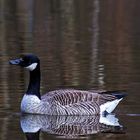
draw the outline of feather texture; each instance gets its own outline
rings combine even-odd
[[[119,124],[119,120],[115,117],[115,115],[110,114],[105,117],[99,115],[85,116],[58,116],[38,115],[34,115],[26,114],[28,115],[21,116],[21,120],[20,120],[22,131],[23,129],[24,133],[30,133],[28,132],[34,133],[40,130],[48,133],[51,134],[67,136],[75,136],[93,134],[104,131],[104,132],[107,131],[114,129],[116,126],[121,128],[123,127]],[[117,130],[118,132],[118,129]]]
[[[58,90],[52,91],[43,96],[42,97],[42,101],[46,102],[46,98],[47,100],[47,102],[52,105],[51,108],[51,109],[52,114],[59,115],[57,114],[68,115],[86,115],[97,114],[98,110],[99,112],[99,107],[95,101],[98,97],[98,94],[94,93],[94,97],[93,94],[91,92],[83,91],[79,90],[67,89],[65,90]]]
[[[66,89],[64,90],[57,90],[49,92],[42,96],[40,102],[34,96],[36,95],[25,95],[25,96],[22,101],[21,106],[21,110],[28,113],[46,114],[51,115],[87,115],[100,114],[100,106],[105,103],[116,99],[116,97],[110,94],[105,94],[93,93],[89,91],[79,90],[70,89]]]

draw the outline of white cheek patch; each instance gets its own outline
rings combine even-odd
[[[32,71],[37,67],[37,63],[34,63],[26,67],[25,68],[31,71]]]

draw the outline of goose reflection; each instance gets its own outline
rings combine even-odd
[[[88,136],[92,134],[96,134],[100,132],[103,133],[107,132],[108,133],[121,133],[123,130],[123,126],[119,124],[119,122],[118,118],[116,118],[114,114],[109,114],[105,116],[100,115],[90,116],[56,116],[36,115],[28,115],[30,114],[21,116],[21,120],[20,121],[21,127],[24,133],[26,134],[27,140],[39,140],[39,135],[40,131],[46,132],[58,138],[62,137],[69,138],[74,138],[78,137],[79,138],[84,136],[84,137]]]

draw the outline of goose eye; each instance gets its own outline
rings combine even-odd
[[[30,60],[25,57],[26,58],[21,58],[21,61],[27,64],[30,63]]]

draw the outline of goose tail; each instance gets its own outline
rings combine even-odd
[[[109,94],[115,97],[114,100],[110,101],[107,101],[107,102],[100,105],[100,114],[106,114],[110,113],[116,108],[119,103],[127,94],[123,92],[117,91],[113,91],[115,92],[108,91],[110,92],[106,92],[102,94]]]
[[[111,94],[116,97],[118,99],[122,99],[127,96],[127,93],[123,92],[117,92],[117,91]]]

